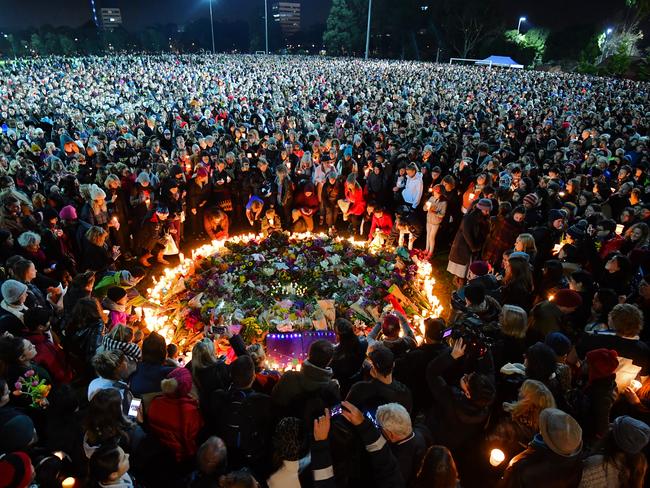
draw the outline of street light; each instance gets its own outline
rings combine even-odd
[[[368,9],[367,30],[366,41],[365,54],[365,58],[367,61],[369,54],[369,46],[370,36],[371,16],[372,4],[372,0],[369,0]]]
[[[517,29],[517,34],[520,34],[520,29],[522,22],[526,22],[526,20],[527,20],[525,16],[523,16],[519,18]]]
[[[212,47],[212,51],[214,55],[216,53],[215,46],[214,28],[213,19],[212,0],[209,0],[210,20],[211,29]]]

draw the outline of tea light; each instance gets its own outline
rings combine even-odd
[[[61,483],[62,488],[74,488],[76,484],[76,479],[73,477],[67,477],[69,478],[65,478]]]
[[[495,467],[500,465],[505,460],[505,456],[504,452],[499,449],[491,449],[490,454],[489,461],[491,465]]]

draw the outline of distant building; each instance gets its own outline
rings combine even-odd
[[[272,6],[272,11],[273,19],[280,24],[280,28],[285,36],[289,36],[295,34],[300,30],[301,22],[301,5],[299,1],[277,1]]]
[[[100,12],[101,14],[101,23],[104,29],[109,29],[118,27],[122,25],[122,21],[121,10],[118,8],[101,8]]]

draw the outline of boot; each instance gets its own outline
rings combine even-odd
[[[139,260],[138,260],[141,265],[145,267],[150,267],[151,265],[148,261],[152,256],[152,254],[150,253],[146,253],[146,254],[140,257]]]
[[[168,265],[169,263],[169,262],[165,260],[163,255],[163,251],[160,251],[157,255],[157,259],[156,257],[157,262],[161,264]]]

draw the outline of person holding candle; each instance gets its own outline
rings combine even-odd
[[[438,231],[445,218],[447,207],[447,200],[443,193],[443,186],[438,184],[433,187],[431,196],[424,205],[424,209],[427,217],[426,222],[426,233],[427,231],[425,254],[428,258],[432,257],[434,253]]]

